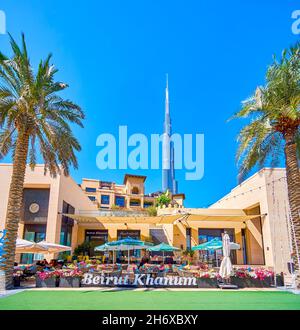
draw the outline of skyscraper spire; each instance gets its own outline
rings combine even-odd
[[[169,97],[168,82],[168,74],[166,74],[166,84],[165,99],[165,109],[166,111],[164,112],[169,113]]]
[[[172,135],[172,131],[170,114],[169,101],[169,94],[168,77],[168,73],[166,76],[165,104],[165,116],[164,127],[163,140],[162,157],[163,161],[162,176],[162,191],[169,190],[173,194],[177,194],[177,181],[175,180],[174,157],[174,143],[170,140]]]

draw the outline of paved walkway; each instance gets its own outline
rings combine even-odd
[[[10,290],[0,291],[0,299],[14,294],[24,291],[24,289],[12,289],[14,290]]]
[[[181,292],[179,291],[188,292],[207,292],[224,291],[239,292],[237,291],[248,292],[256,292],[260,291],[265,292],[288,291],[296,294],[300,294],[300,290],[296,290],[281,288],[250,288],[230,289],[208,288],[132,288],[110,287],[91,287],[69,288],[32,288],[29,287],[25,288],[3,291],[0,291],[0,298],[15,294],[24,291],[107,291],[135,291],[140,292],[149,291],[153,291],[170,292],[174,291]]]

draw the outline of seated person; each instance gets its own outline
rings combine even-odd
[[[51,267],[55,268],[57,265],[58,264],[56,259],[52,259],[49,264],[47,262],[47,266],[49,266],[49,269]]]
[[[30,276],[36,273],[38,269],[38,266],[34,264],[30,265],[29,265],[23,270],[24,274],[25,275]]]
[[[145,254],[142,258],[138,267],[139,268],[143,266],[144,265],[149,263],[149,258],[147,254]]]
[[[165,266],[163,262],[162,262],[159,267],[159,271],[161,272],[165,271]]]
[[[64,262],[62,261],[58,261],[55,268],[60,269],[62,269],[64,264]]]
[[[168,256],[165,258],[165,262],[168,264],[173,264],[174,262],[174,261],[172,256]]]

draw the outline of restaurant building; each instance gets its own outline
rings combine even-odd
[[[54,179],[48,174],[44,175],[44,165],[37,165],[34,171],[27,167],[25,181],[22,216],[19,228],[19,237],[30,240],[39,241],[43,239],[52,242],[71,246],[73,251],[80,243],[89,242],[93,246],[128,236],[156,243],[165,242],[185,250],[216,237],[221,237],[225,230],[232,240],[240,244],[241,249],[233,252],[231,257],[234,263],[240,265],[262,265],[276,268],[276,272],[287,271],[287,264],[290,260],[290,247],[288,203],[284,169],[263,169],[236,187],[228,194],[208,208],[185,208],[184,203],[184,194],[173,195],[170,205],[157,209],[157,216],[150,216],[147,210],[149,206],[155,205],[155,194],[146,195],[144,186],[146,176],[126,175],[121,185],[115,183],[84,178],[79,186],[72,178],[59,175]],[[12,170],[12,164],[0,164],[0,229],[4,229],[9,188]],[[222,252],[213,253],[205,252],[195,252],[194,258],[218,264]],[[18,256],[24,262],[32,262],[33,255]],[[91,248],[90,255],[95,254]]]

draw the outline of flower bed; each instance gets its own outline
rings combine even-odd
[[[231,283],[241,288],[250,287],[270,287],[273,283],[274,285],[274,272],[268,269],[261,267],[254,268],[248,267],[242,267],[238,268],[234,268],[233,276],[231,276]]]
[[[77,268],[73,269],[64,269],[52,271],[49,271],[37,272],[36,279],[36,287],[52,287],[50,288],[57,287],[79,287],[80,283],[83,273],[79,270]]]
[[[63,269],[59,271],[59,287],[80,287],[81,279],[83,275],[83,272],[77,268],[73,268],[75,269]]]
[[[274,272],[266,268],[260,267],[253,268],[251,267],[235,267],[230,278],[231,284],[236,285],[240,288],[253,287],[271,287],[274,283]],[[180,276],[193,276],[197,278],[198,287],[205,288],[214,288],[218,287],[218,282],[221,278],[218,272],[218,270],[212,269],[205,271],[201,270],[197,271],[197,270],[191,267],[179,267],[178,272]],[[276,279],[278,285],[283,285],[283,280],[282,276],[277,275]]]
[[[41,272],[37,272],[36,277],[36,287],[52,287],[50,288],[57,287],[59,284],[59,272],[57,271],[45,271]]]

